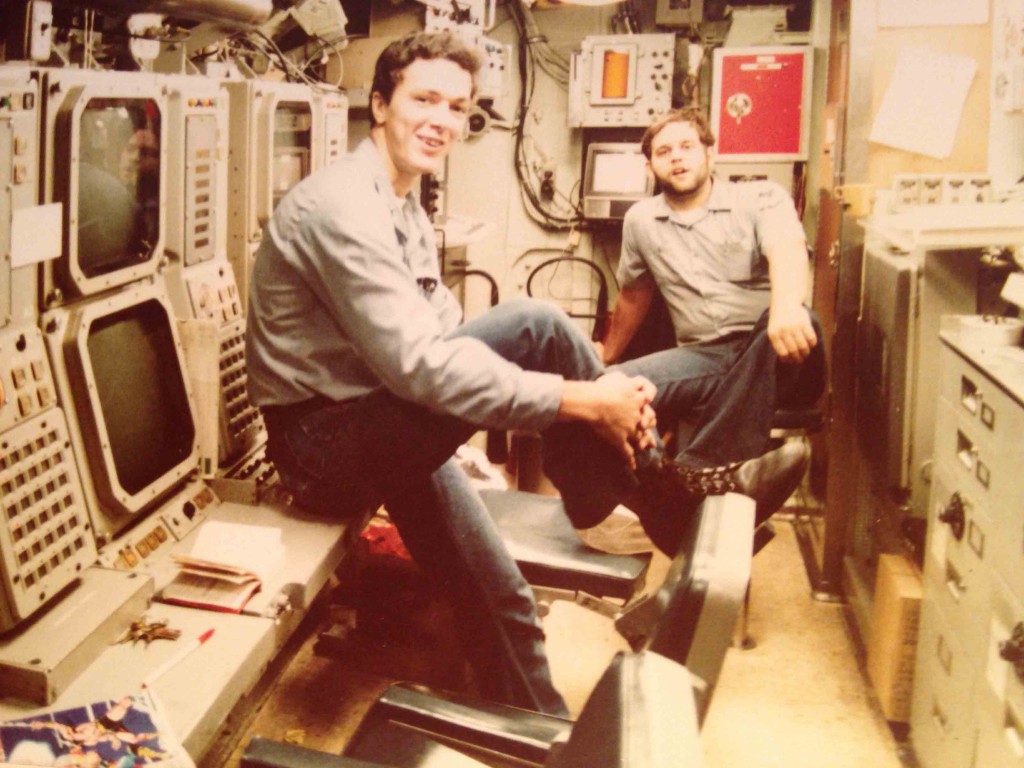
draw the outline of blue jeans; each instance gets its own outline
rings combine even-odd
[[[687,466],[698,468],[720,466],[761,456],[768,446],[773,418],[777,409],[809,407],[821,396],[826,380],[826,359],[819,320],[812,311],[811,318],[818,340],[809,357],[798,365],[780,362],[766,334],[769,313],[765,312],[751,331],[738,333],[713,342],[673,348],[621,363],[613,368],[628,374],[645,376],[657,386],[658,394],[653,404],[660,425],[675,425],[682,419],[696,419],[696,429],[688,444],[680,450],[677,460]]]
[[[354,518],[384,502],[411,555],[427,575],[443,589],[452,604],[481,695],[492,700],[565,717],[566,705],[553,686],[544,649],[544,638],[531,592],[501,540],[482,500],[450,457],[479,427],[449,416],[436,414],[381,389],[341,404],[321,399],[263,410],[268,430],[268,454],[285,484],[301,504],[325,514]],[[558,373],[567,379],[592,380],[605,373],[592,345],[560,309],[538,301],[521,300],[504,303],[458,328],[452,335],[475,337],[524,369]],[[599,522],[638,481],[616,452],[584,424],[556,424],[544,433],[545,464],[563,495],[565,506],[575,522]]]

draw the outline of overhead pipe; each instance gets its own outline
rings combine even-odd
[[[129,15],[140,13],[157,13],[181,19],[237,25],[258,25],[268,21],[273,11],[273,0],[69,0],[60,0],[56,5],[70,5],[93,8],[102,11],[112,11]]]

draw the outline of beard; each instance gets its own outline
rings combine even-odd
[[[701,167],[689,169],[687,174],[676,176],[669,174],[656,177],[662,191],[667,197],[679,202],[685,202],[698,196],[705,188],[710,176],[710,170],[707,165]]]

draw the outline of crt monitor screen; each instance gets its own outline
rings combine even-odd
[[[134,496],[189,457],[196,431],[167,311],[164,305],[155,299],[149,299],[98,318],[89,327],[86,345],[102,413],[97,415],[105,424],[118,485]]]
[[[79,268],[85,277],[92,278],[135,266],[151,258],[159,240],[161,153],[161,115],[156,101],[144,98],[92,98],[81,113],[78,175],[77,256]]]
[[[619,197],[642,197],[650,194],[650,178],[646,168],[645,158],[639,150],[638,144],[634,150],[630,144],[620,148],[610,148],[594,147],[589,155],[587,194],[607,195]]]

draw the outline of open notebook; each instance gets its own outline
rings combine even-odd
[[[207,520],[200,528],[189,554],[172,556],[179,568],[174,578],[161,592],[160,599],[166,602],[218,611],[239,613],[267,579],[281,564],[284,558],[284,549],[279,528]]]

